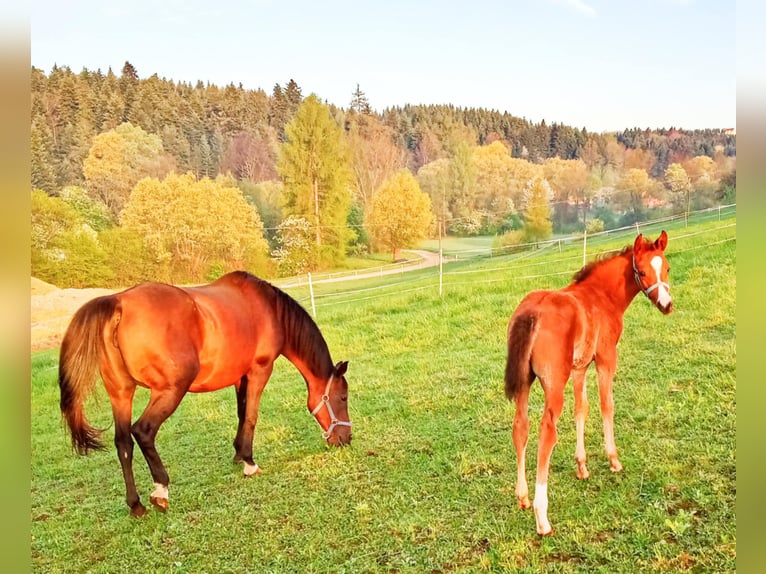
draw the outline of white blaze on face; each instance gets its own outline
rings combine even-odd
[[[661,273],[663,261],[662,257],[656,256],[652,258],[650,263],[656,274],[656,281],[658,288],[657,302],[661,307],[666,308],[672,301],[672,299],[667,288],[661,279]]]

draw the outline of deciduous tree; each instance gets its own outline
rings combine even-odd
[[[367,212],[375,193],[384,181],[406,165],[407,158],[406,151],[395,144],[393,130],[372,115],[353,114],[349,122],[349,128],[347,136],[348,146],[351,153],[351,163],[353,171],[355,193],[358,204]]]
[[[682,165],[678,163],[671,163],[665,171],[664,176],[664,183],[670,193],[670,200],[676,212],[688,211],[690,205],[691,181],[686,171]]]
[[[213,264],[225,270],[245,268],[261,272],[266,270],[267,243],[263,237],[263,226],[257,210],[247,202],[232,180],[220,177],[215,180],[205,178],[198,180],[191,174],[179,175],[171,174],[161,181],[153,178],[145,178],[136,185],[121,215],[122,226],[141,235],[158,260],[169,260],[189,278],[202,279]]]
[[[123,123],[116,128],[100,134],[95,137],[83,167],[88,192],[95,198],[103,202],[111,209],[113,214],[118,215],[127,200],[133,186],[143,177],[160,177],[172,169],[172,164],[167,163],[160,138],[128,123]]]
[[[403,169],[387,180],[382,186],[374,198],[367,222],[368,229],[375,242],[391,250],[394,261],[398,258],[399,249],[411,246],[418,241],[427,237],[432,223],[431,204],[429,196],[422,191],[416,179],[407,169]]]
[[[552,196],[552,192],[548,183],[543,177],[536,176],[529,184],[525,192],[524,201],[524,236],[526,241],[531,242],[537,242],[550,238],[552,234],[551,208],[550,203]]]

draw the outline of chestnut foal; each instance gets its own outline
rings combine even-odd
[[[589,478],[584,441],[585,421],[588,409],[585,380],[587,367],[595,361],[597,373],[606,452],[613,472],[622,470],[615,443],[613,422],[614,406],[612,386],[617,364],[617,345],[623,329],[623,315],[635,296],[642,291],[663,314],[669,314],[673,307],[668,284],[669,267],[664,253],[669,239],[664,230],[654,243],[638,235],[633,244],[617,254],[588,264],[575,275],[572,283],[560,290],[540,290],[529,293],[520,303],[510,318],[507,336],[508,351],[505,375],[505,392],[509,400],[515,400],[513,440],[517,458],[517,482],[515,491],[520,508],[530,508],[529,494],[525,470],[525,455],[529,431],[528,398],[532,382],[539,377],[545,396],[539,436],[534,508],[538,535],[553,534],[547,515],[548,502],[547,489],[550,459],[557,437],[557,421],[562,411],[565,386],[571,374],[574,386],[577,441],[575,453],[578,479]]]

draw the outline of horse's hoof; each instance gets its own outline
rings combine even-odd
[[[554,532],[555,531],[551,528],[550,528],[546,531],[542,532],[538,530],[538,535],[542,537],[543,536],[553,536]]]
[[[253,476],[261,473],[260,467],[256,464],[252,465],[246,462],[244,464],[244,476],[247,477]]]
[[[520,509],[525,510],[531,508],[531,504],[530,500],[528,496],[518,497],[518,505]]]
[[[130,512],[130,516],[134,518],[138,518],[143,517],[146,513],[146,509],[143,504],[139,502],[131,508]]]
[[[586,465],[583,463],[577,463],[576,477],[581,480],[588,479],[590,475]]]
[[[616,473],[622,471],[623,467],[618,459],[615,458],[610,460],[610,470],[614,473]]]
[[[150,499],[151,502],[154,507],[161,512],[166,512],[168,507],[168,498],[163,498],[151,496]]]

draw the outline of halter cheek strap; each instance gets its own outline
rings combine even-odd
[[[337,419],[331,405],[329,397],[329,392],[334,378],[334,374],[330,376],[320,402],[317,405],[310,413],[315,417],[323,407],[326,407],[330,416],[331,422],[327,429],[322,434],[322,436],[326,441],[336,426],[346,426],[351,427],[352,423],[349,421],[341,421]]]
[[[633,254],[632,260],[632,264],[634,273],[634,277],[639,288],[648,298],[651,292],[663,285],[669,292],[671,286],[667,283],[659,280],[649,287],[644,288],[641,282],[639,271],[636,265],[635,256]]]

